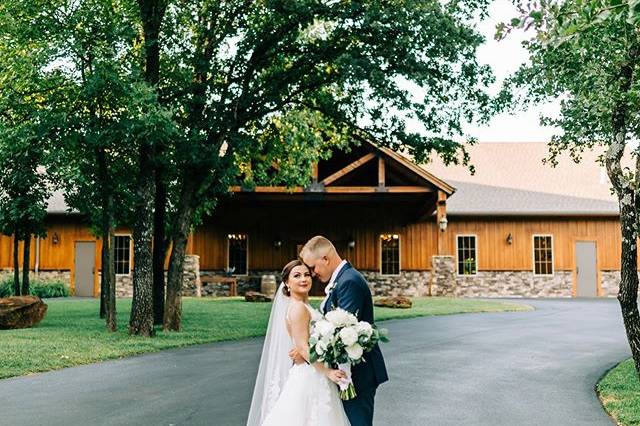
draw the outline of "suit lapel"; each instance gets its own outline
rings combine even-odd
[[[339,283],[339,281],[341,277],[347,270],[352,268],[352,265],[348,262],[346,262],[346,263],[344,266],[337,275],[336,277],[334,289],[336,288]]]
[[[328,295],[327,301],[324,307],[325,314],[331,310],[331,306],[333,305],[337,307],[337,304],[335,298],[335,293],[336,289],[340,284],[340,279],[343,274],[347,270],[353,267],[348,261],[344,266],[339,272],[336,277],[335,282],[333,287]]]

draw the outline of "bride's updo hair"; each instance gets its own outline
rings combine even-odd
[[[296,259],[286,264],[282,271],[282,282],[287,284],[289,279],[290,274],[293,269],[298,266],[307,266],[300,259]],[[290,297],[290,292],[286,284],[282,289],[283,294],[288,297]]]

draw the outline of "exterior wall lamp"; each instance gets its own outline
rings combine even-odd
[[[511,233],[509,233],[506,239],[506,241],[510,246],[513,242],[513,237]]]
[[[355,240],[352,238],[350,238],[347,244],[349,249],[354,249],[355,247]]]
[[[442,216],[442,217],[439,221],[439,227],[440,231],[444,232],[446,230],[448,222],[446,216]]]
[[[282,243],[281,239],[276,239],[273,244],[274,244],[274,247],[278,249],[281,248],[282,244]]]
[[[52,236],[52,243],[53,245],[57,245],[59,242],[59,236],[58,234],[54,232],[54,234]]]

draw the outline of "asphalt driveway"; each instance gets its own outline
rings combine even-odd
[[[380,387],[376,401],[375,425],[612,425],[602,410],[594,391],[594,384],[606,370],[629,355],[617,300],[573,300],[527,300],[537,311],[522,313],[474,314],[421,318],[381,323],[390,331],[391,342],[382,346],[392,380]],[[0,381],[0,425],[137,425],[244,425],[249,406],[262,340],[253,339],[244,341],[204,345]]]

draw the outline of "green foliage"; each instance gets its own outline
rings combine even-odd
[[[45,142],[50,117],[43,93],[49,88],[50,81],[43,78],[38,71],[46,52],[46,45],[39,43],[20,44],[25,41],[20,35],[18,18],[12,12],[11,8],[3,3],[0,7],[0,88],[0,169],[0,232],[10,235],[17,233],[19,239],[24,239],[27,235],[34,234],[43,236],[45,229],[43,223],[46,212],[46,202],[50,194],[50,187],[46,174],[42,168],[46,162],[47,148]]]
[[[67,297],[70,295],[68,286],[66,283],[59,281],[48,281],[32,280],[30,283],[30,294],[42,298],[52,298]],[[0,282],[0,298],[13,296],[13,279],[6,279]]]
[[[201,0],[169,2],[163,25],[159,101],[173,112],[182,137],[174,139],[173,164],[179,171],[171,204],[174,209],[180,209],[183,190],[194,187],[191,206],[209,211],[239,173],[246,186],[277,184],[291,186],[308,184],[312,161],[329,156],[329,150],[353,141],[353,132],[362,132],[396,149],[404,148],[420,162],[435,151],[449,161],[456,161],[463,146],[453,140],[462,135],[462,123],[485,117],[491,112],[489,98],[483,90],[492,80],[490,69],[477,63],[474,52],[483,40],[471,23],[472,17],[485,11],[487,1],[455,2],[404,0],[389,3],[375,0],[330,2],[317,0],[248,2],[238,1],[218,2]],[[409,117],[423,124],[424,133],[408,132],[405,123]]]
[[[624,66],[632,62],[632,68],[638,68],[632,57],[637,50],[638,38],[635,27],[629,24],[623,15],[614,15],[603,21],[595,22],[581,30],[578,37],[566,37],[564,16],[565,8],[580,9],[582,2],[563,2],[563,9],[553,6],[543,10],[545,25],[537,29],[536,36],[524,44],[530,53],[530,64],[523,66],[507,83],[502,95],[511,99],[512,104],[525,108],[532,104],[561,98],[561,108],[559,117],[542,117],[541,122],[545,125],[556,126],[562,130],[553,137],[548,160],[554,165],[559,152],[569,151],[574,161],[580,161],[582,151],[599,145],[610,146],[614,141],[614,116],[621,106],[625,111],[625,143],[627,137],[637,137],[640,133],[640,110],[638,102],[640,85],[634,79],[628,87],[622,84]]]

